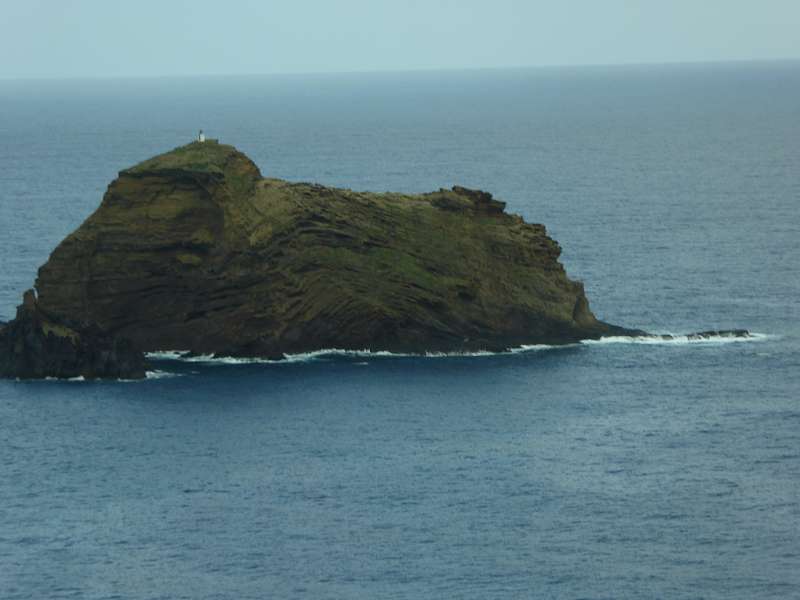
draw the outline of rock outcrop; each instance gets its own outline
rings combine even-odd
[[[136,379],[145,377],[146,364],[143,354],[126,339],[111,337],[90,324],[79,329],[70,328],[49,318],[39,309],[34,293],[31,289],[25,293],[22,304],[18,307],[16,317],[11,323],[0,325],[0,377],[12,377],[22,379],[54,378],[115,379]]]
[[[99,208],[55,249],[36,280],[38,311],[52,322],[81,331],[89,326],[110,340],[127,340],[139,351],[178,349],[207,354],[272,357],[325,348],[365,349],[407,352],[497,350],[524,344],[560,344],[607,335],[642,334],[603,323],[592,314],[582,284],[569,279],[559,261],[560,248],[543,227],[504,212],[505,205],[484,192],[458,187],[421,195],[365,193],[262,177],[256,165],[233,147],[212,142],[194,142],[123,171],[109,187]]]

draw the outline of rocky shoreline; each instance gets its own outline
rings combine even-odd
[[[125,338],[109,336],[90,323],[82,327],[72,328],[49,319],[39,308],[33,290],[29,290],[24,295],[22,304],[18,307],[15,319],[9,323],[0,324],[0,377],[27,379],[55,378],[64,379],[82,378],[89,379],[140,379],[145,377],[147,365],[144,354]]]
[[[408,353],[498,351],[529,344],[564,344],[607,336],[646,335],[641,331],[610,325],[595,318],[580,282],[569,280],[559,260],[560,248],[541,225],[527,223],[489,193],[457,186],[426,194],[368,193],[263,177],[254,163],[235,148],[211,141],[186,145],[125,170],[110,184],[99,208],[54,250],[11,323],[0,325],[0,376],[23,378],[144,378],[147,352],[179,347],[197,354],[271,358],[329,348]]]

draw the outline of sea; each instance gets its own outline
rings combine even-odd
[[[609,339],[560,347],[537,346],[503,354],[402,356],[324,350],[275,363],[154,355],[149,378],[140,382],[0,381],[0,595],[1,599],[437,599],[800,598],[800,62],[776,62],[192,78],[0,81],[0,319],[8,320],[53,248],[94,210],[117,171],[195,139],[198,130],[244,151],[267,176],[361,190],[423,192],[457,184],[489,191],[528,221],[544,224],[563,248],[562,261],[570,277],[584,281],[593,312],[602,320],[677,338]],[[696,340],[680,336],[697,330],[748,328],[751,338]]]

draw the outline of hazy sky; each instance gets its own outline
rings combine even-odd
[[[33,77],[133,76],[318,72],[379,70],[735,60],[800,57],[800,0],[295,0],[291,1],[221,0],[0,0],[0,78]]]

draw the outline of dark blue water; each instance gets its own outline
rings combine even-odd
[[[545,223],[564,249],[563,261],[571,276],[584,280],[594,312],[610,322],[662,332],[741,327],[764,335],[753,341],[735,343],[595,344],[500,356],[445,358],[330,356],[282,364],[236,365],[156,361],[163,377],[136,383],[0,382],[0,598],[26,598],[790,598],[800,594],[800,63],[172,80],[0,82],[0,318],[8,318],[54,246],[94,209],[117,170],[190,140],[199,127],[250,154],[266,175],[371,190],[425,191],[458,184],[488,189],[528,220]]]

